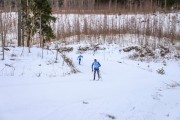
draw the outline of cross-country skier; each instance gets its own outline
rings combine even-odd
[[[94,69],[94,79],[95,81],[96,71],[98,75],[98,79],[100,79],[99,68],[101,65],[95,58],[94,61],[92,64],[92,73]]]
[[[79,55],[77,59],[79,60],[79,66],[81,63],[81,59],[84,57],[81,55]]]

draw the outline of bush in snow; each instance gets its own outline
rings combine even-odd
[[[109,114],[105,115],[111,119],[116,119],[116,117],[112,115]]]
[[[173,88],[180,87],[180,83],[179,83],[175,81],[174,80],[172,84],[167,84],[168,87]]]
[[[157,70],[157,73],[163,75],[165,74],[165,72],[163,68],[162,66],[162,68]]]

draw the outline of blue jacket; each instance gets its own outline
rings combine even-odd
[[[97,61],[92,63],[92,69],[94,66],[94,69],[99,69],[100,65],[101,66],[99,62]]]
[[[77,59],[80,60],[82,59],[80,58],[83,58],[82,54],[81,56],[80,54]]]

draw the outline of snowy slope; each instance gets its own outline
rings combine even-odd
[[[81,72],[76,74],[69,74],[70,69],[63,61],[60,55],[58,56],[58,60],[55,60],[56,55],[56,51],[52,50],[44,50],[44,59],[41,58],[42,49],[33,47],[30,54],[26,47],[22,53],[23,48],[10,48],[10,51],[6,51],[6,60],[0,62],[0,120],[109,120],[113,119],[120,120],[180,120],[180,95],[179,97],[180,89],[180,61],[170,60],[166,60],[166,65],[162,62],[143,62],[130,60],[126,58],[127,53],[119,52],[119,45],[103,45],[107,50],[100,50],[93,54],[93,51],[88,51],[83,53],[82,65],[78,65],[77,56],[79,55],[77,49],[81,45],[71,45],[74,49],[73,51],[66,54],[70,59],[72,59],[76,67]],[[94,81],[92,80],[93,76],[91,69],[91,65],[95,57],[102,65],[100,69],[102,79]],[[157,70],[163,67],[166,74],[162,75],[158,74]]]

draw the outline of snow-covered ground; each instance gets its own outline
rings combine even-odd
[[[75,67],[81,72],[74,74],[70,73],[70,69],[58,53],[58,60],[56,60],[56,50],[43,50],[44,55],[42,60],[42,48],[31,47],[31,53],[28,53],[28,48],[9,48],[10,50],[5,52],[5,60],[0,62],[0,120],[109,120],[113,119],[120,120],[180,120],[180,60],[167,60],[167,59],[157,62],[142,62],[128,59],[127,53],[120,51],[121,47],[115,44],[105,44],[101,46],[107,48],[104,50],[98,50],[97,52],[87,51],[82,53],[83,57],[82,64],[78,65],[77,57],[79,54],[77,49],[80,45],[85,46],[84,44],[79,44],[75,45],[69,45],[74,48],[74,51],[65,54],[74,62]],[[100,70],[101,76],[100,80],[93,81],[93,74],[91,70],[91,64],[95,58],[100,62],[101,66]],[[166,74],[160,75],[157,71],[163,69]]]

